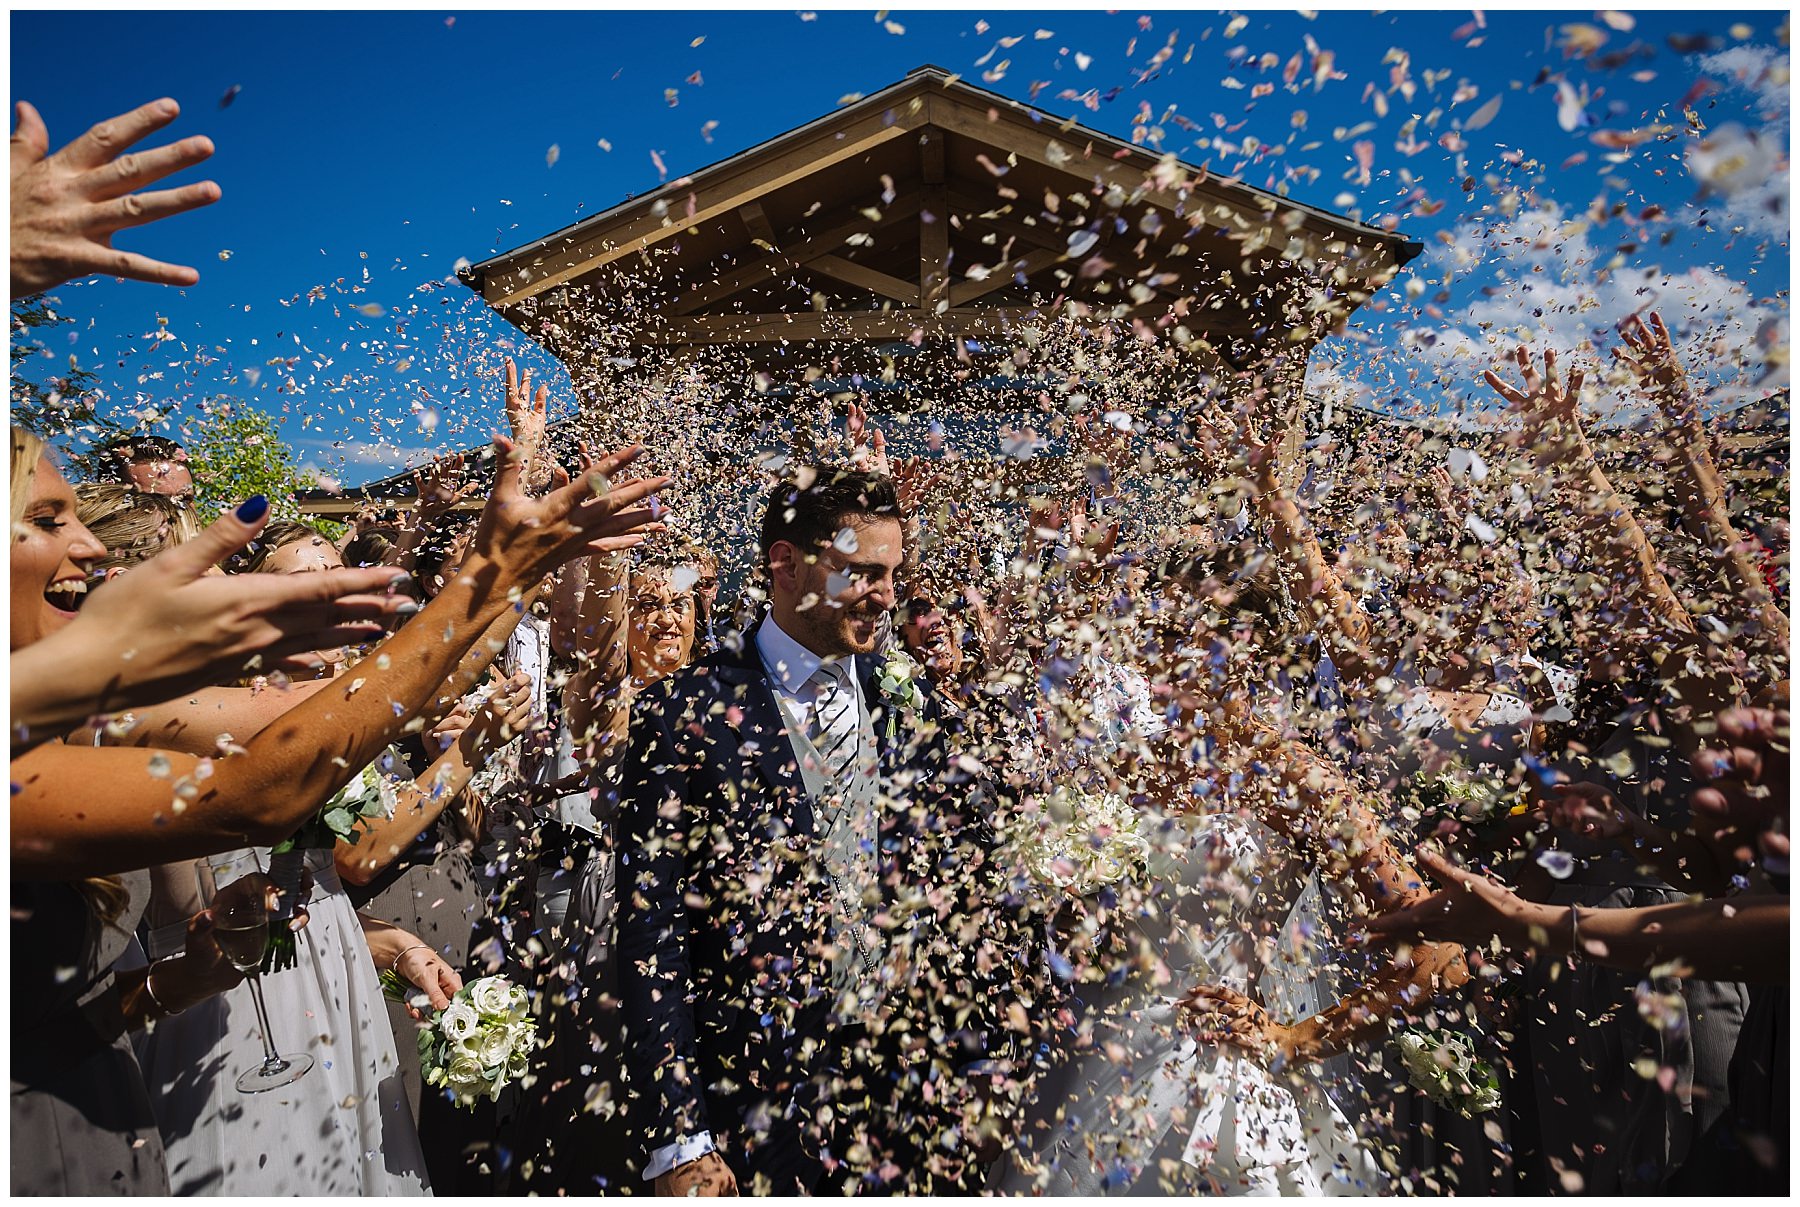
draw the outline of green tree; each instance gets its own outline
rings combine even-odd
[[[254,494],[266,494],[275,516],[298,518],[296,493],[319,485],[313,475],[298,468],[295,452],[281,436],[275,417],[248,404],[225,398],[212,400],[205,417],[187,423],[189,466],[195,485],[197,509],[202,520],[209,523],[226,508],[234,507]],[[335,537],[337,525],[317,525]]]
[[[91,475],[91,450],[127,434],[129,429],[99,413],[98,378],[69,355],[66,373],[58,374],[51,368],[59,363],[45,336],[72,321],[53,310],[55,299],[40,295],[11,303],[10,386],[11,422],[45,439],[59,441],[70,449],[70,468],[78,478]]]

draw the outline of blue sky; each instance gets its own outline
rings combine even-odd
[[[921,12],[630,13],[13,13],[12,96],[37,104],[58,147],[98,120],[165,94],[185,109],[167,138],[205,132],[219,149],[203,172],[224,188],[218,205],[120,238],[121,245],[199,268],[202,282],[185,292],[105,279],[62,287],[59,310],[77,320],[51,346],[98,371],[113,408],[155,411],[175,431],[220,393],[276,413],[305,458],[352,484],[397,466],[408,454],[477,441],[499,415],[493,371],[504,351],[553,367],[449,277],[458,258],[479,261],[658,185],[653,151],[673,176],[697,169],[890,83],[928,61],[1006,95],[1039,105],[1124,137],[1143,113],[1169,151],[1319,205],[1374,219],[1391,214],[1431,251],[1319,359],[1322,381],[1368,400],[1439,406],[1478,379],[1487,332],[1519,325],[1577,345],[1647,298],[1662,300],[1731,398],[1784,382],[1788,275],[1786,37],[1782,13],[1339,13]],[[1678,103],[1687,96],[1706,131],[1691,134]],[[1359,178],[1358,143],[1368,143],[1369,179]],[[1292,91],[1283,69],[1300,55]]]

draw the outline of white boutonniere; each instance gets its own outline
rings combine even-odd
[[[915,715],[924,709],[924,695],[916,679],[921,667],[902,649],[896,646],[888,649],[878,680],[878,689],[882,700],[888,711],[888,740],[894,739],[899,713],[904,712]]]

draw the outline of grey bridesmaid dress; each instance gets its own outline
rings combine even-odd
[[[169,1195],[170,1187],[163,1148],[143,1078],[127,1033],[104,1021],[114,984],[113,964],[134,945],[133,932],[150,896],[148,873],[140,871],[120,876],[125,901],[116,918],[102,919],[73,884],[14,882],[12,892],[11,1194],[16,1195]]]

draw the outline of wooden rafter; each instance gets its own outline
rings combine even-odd
[[[706,284],[682,294],[667,312],[678,315],[685,315],[726,299],[820,257],[841,251],[852,236],[869,232],[885,223],[901,221],[918,212],[919,198],[915,195],[899,198],[882,213],[879,220],[858,213],[788,247],[772,252],[758,260],[721,273]],[[778,240],[764,240],[773,244]]]
[[[944,133],[927,125],[920,134],[921,198],[922,205],[919,238],[919,306],[922,312],[932,313],[948,300],[949,225],[950,207],[946,183]]]
[[[771,248],[777,248],[780,241],[768,219],[759,201],[752,200],[739,207],[738,212],[748,231],[753,237],[769,244]]]
[[[909,307],[918,307],[920,300],[920,290],[913,284],[837,255],[820,255],[812,258],[803,266],[806,270],[819,273],[835,280],[856,286]]]
[[[1032,276],[1064,259],[1064,253],[1058,249],[1040,247],[1015,260],[1007,261],[994,268],[986,278],[978,280],[970,279],[952,286],[949,295],[951,307],[959,307],[1014,285],[1021,275],[1028,281]]]
[[[827,145],[799,145],[765,162],[749,165],[690,194],[692,211],[671,207],[668,214],[647,213],[618,228],[554,248],[546,247],[535,260],[483,281],[483,297],[496,308],[514,303],[651,246],[836,164],[863,154],[922,125],[921,115],[880,113],[853,123]]]
[[[985,336],[1003,333],[1025,317],[1025,309],[1010,310],[997,307],[950,309],[940,314],[922,315],[917,311],[846,311],[694,316],[674,318],[653,329],[646,329],[638,336],[647,343],[667,345],[706,344],[749,344],[834,339],[865,340],[902,340],[921,330],[927,336],[962,334]]]

